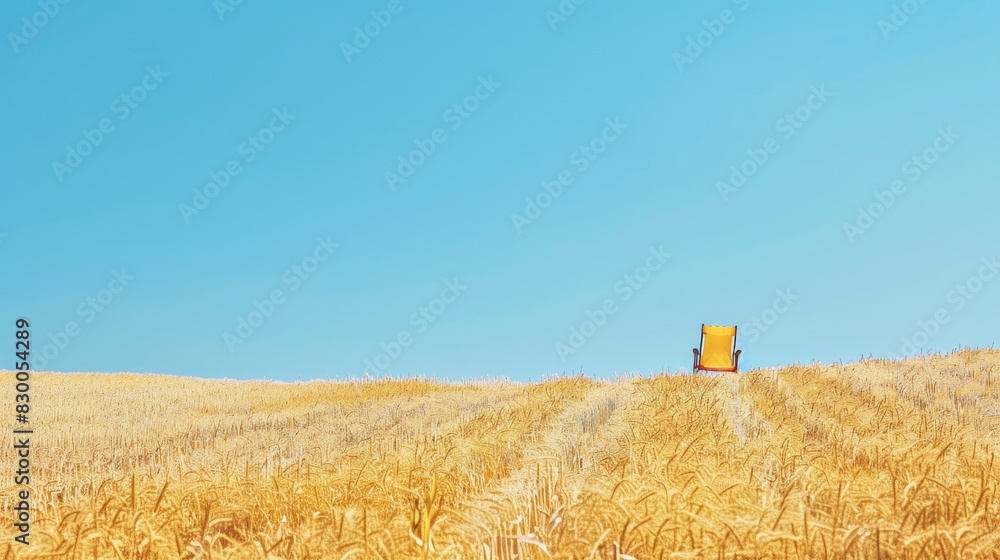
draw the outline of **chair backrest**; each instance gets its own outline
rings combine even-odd
[[[733,356],[735,349],[736,327],[703,325],[700,358],[700,366],[707,368],[728,369],[734,367]]]

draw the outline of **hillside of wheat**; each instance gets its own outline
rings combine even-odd
[[[793,559],[1000,559],[1000,464],[994,458],[1000,439],[1000,350],[970,350],[902,362],[868,361],[842,366],[796,366],[737,374],[633,376],[605,382],[582,377],[561,377],[530,384],[508,382],[444,383],[421,379],[302,383],[244,382],[143,375],[34,374],[32,378],[32,525],[30,546],[14,542],[10,516],[15,501],[10,477],[2,489],[4,558],[239,559],[295,558],[588,559],[788,558]],[[2,473],[14,473],[13,437],[5,432]],[[5,383],[0,398],[12,403],[13,383]]]

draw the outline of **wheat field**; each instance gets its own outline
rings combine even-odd
[[[1000,467],[994,454],[1000,441],[1000,350],[969,350],[900,362],[870,360],[844,366],[795,366],[737,374],[624,376],[612,381],[560,376],[529,385],[500,380],[450,384],[426,379],[291,383],[228,381],[127,374],[34,374],[32,380],[32,496],[34,511],[29,547],[14,542],[10,516],[14,502],[12,433],[3,435],[4,558],[235,559],[644,559],[1000,559]],[[5,383],[0,398],[13,403],[13,383]]]

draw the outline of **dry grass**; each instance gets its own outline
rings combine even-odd
[[[1000,351],[969,351],[904,362],[869,361],[845,366],[797,366],[738,375],[636,377],[606,383],[572,376],[526,385],[504,382],[448,384],[419,380],[289,384],[214,381],[153,376],[36,374],[33,378],[33,492],[36,511],[30,548],[13,543],[10,522],[3,522],[5,558],[236,559],[300,558],[623,559],[956,559],[1000,558],[1000,464],[994,455],[1000,435]],[[3,510],[10,513],[14,488],[9,481],[0,494]],[[0,472],[13,473],[12,453],[4,453]],[[0,390],[1,402],[13,402],[11,382]],[[0,445],[12,449],[9,431]]]

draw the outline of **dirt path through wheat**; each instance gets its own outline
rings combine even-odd
[[[438,530],[447,553],[459,558],[470,558],[484,554],[491,558],[515,557],[559,546],[552,538],[560,522],[559,512],[579,498],[586,480],[585,474],[597,467],[597,462],[623,456],[628,450],[618,448],[618,438],[627,428],[625,416],[635,405],[634,385],[630,382],[622,381],[615,383],[600,383],[588,390],[581,400],[571,403],[542,430],[526,438],[526,445],[520,452],[521,459],[519,468],[481,493],[463,500],[452,508],[449,518]]]

